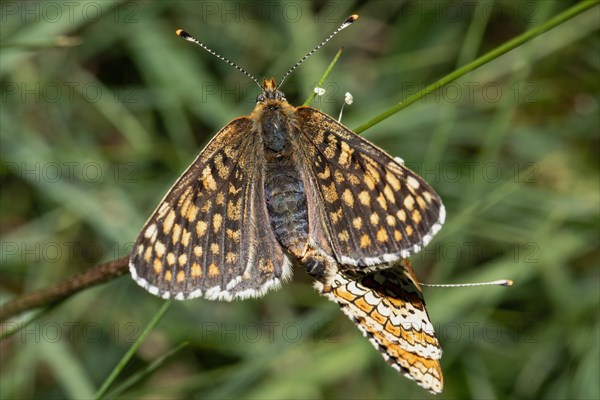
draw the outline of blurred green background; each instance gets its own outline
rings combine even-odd
[[[180,27],[260,78],[281,75],[353,12],[361,18],[291,74],[283,88],[292,104],[303,103],[341,45],[346,48],[314,106],[337,117],[346,91],[352,93],[355,102],[344,109],[343,123],[354,128],[468,62],[574,5],[570,1],[426,2],[373,1],[255,2],[83,2],[3,2],[0,7],[1,67],[1,302],[72,276],[100,262],[126,255],[144,222],[168,188],[214,133],[236,116],[250,114],[259,88],[239,72],[174,34]],[[516,282],[513,288],[423,289],[430,315],[443,349],[444,392],[438,398],[599,398],[599,118],[600,14],[598,5],[553,30],[469,74],[363,133],[366,137],[420,173],[443,196],[448,222],[432,243],[412,260],[419,280],[431,283],[471,282],[509,278]],[[303,270],[297,270],[292,282],[260,299],[231,303],[196,300],[174,303],[111,388],[133,381],[118,398],[238,398],[385,399],[434,397],[393,371],[336,305],[317,295]],[[128,276],[75,295],[0,344],[0,398],[90,398],[164,302],[138,287]],[[145,376],[135,375],[187,340],[189,344]]]

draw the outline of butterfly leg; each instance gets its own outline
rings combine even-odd
[[[336,262],[332,257],[328,256],[318,249],[309,249],[300,260],[300,264],[304,266],[309,275],[326,287],[330,287],[330,283],[338,269],[338,266]]]
[[[322,255],[313,250],[312,250],[301,259],[301,263],[306,269],[309,275],[318,281],[322,281],[325,275],[327,268],[327,259]]]

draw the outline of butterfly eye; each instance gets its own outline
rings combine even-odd
[[[257,97],[257,103],[261,103],[265,101],[265,95],[266,94],[262,93]]]
[[[287,101],[285,97],[285,94],[282,92],[278,90],[276,93],[276,99],[283,101]]]

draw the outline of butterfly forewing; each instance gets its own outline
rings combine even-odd
[[[298,107],[297,112],[302,137],[299,142],[305,159],[305,173],[309,176],[305,181],[311,186],[307,191],[316,193],[318,205],[313,207],[315,217],[323,221],[329,236],[329,241],[338,261],[342,265],[368,270],[372,265],[375,269],[384,264],[399,260],[417,252],[429,242],[444,222],[445,212],[440,198],[426,182],[413,172],[400,164],[383,151],[354,133],[324,113],[309,107]]]
[[[441,350],[427,312],[422,294],[418,287],[408,260],[404,260],[401,265],[367,274],[349,271],[337,271],[330,286],[317,284],[318,289],[331,300],[339,304],[342,309],[381,353],[389,364],[410,379],[414,380],[421,386],[435,393],[442,392],[443,380],[440,364]]]
[[[275,239],[270,227],[264,197],[264,187],[262,173],[262,147],[254,134],[252,119],[240,118],[233,121],[219,132],[176,183],[144,226],[136,242],[130,261],[130,269],[135,280],[152,293],[167,298],[173,297],[179,299],[199,297],[228,300],[262,295],[269,288],[278,285],[282,279],[290,274],[290,263]]]

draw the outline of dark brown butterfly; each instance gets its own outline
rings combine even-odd
[[[425,181],[383,151],[320,111],[310,107],[294,107],[289,104],[273,78],[263,80],[255,109],[250,115],[233,120],[218,133],[172,187],[141,231],[130,259],[130,270],[135,281],[154,295],[181,300],[199,297],[215,300],[229,300],[260,296],[292,276],[292,265],[302,265],[316,281],[320,291],[352,312],[358,325],[381,348],[422,357],[392,333],[400,329],[412,336],[416,331],[412,325],[404,329],[400,323],[407,305],[417,298],[413,308],[419,311],[419,317],[430,325],[420,292],[409,267],[400,267],[402,260],[423,248],[439,230],[444,222],[445,212],[440,198]],[[368,308],[359,302],[365,292],[376,301],[370,305],[380,309],[395,326],[390,330],[375,326],[364,314]],[[441,390],[441,372],[437,371],[437,384],[427,383],[397,357],[395,363],[405,374],[431,390]],[[177,34],[214,53],[185,32],[179,30]],[[435,342],[430,343],[438,352],[427,352],[437,364],[440,346]],[[352,16],[321,45],[358,17]],[[386,300],[390,292],[398,298],[396,302]],[[382,283],[379,293],[372,282]],[[308,56],[311,52],[291,69],[288,74]]]

